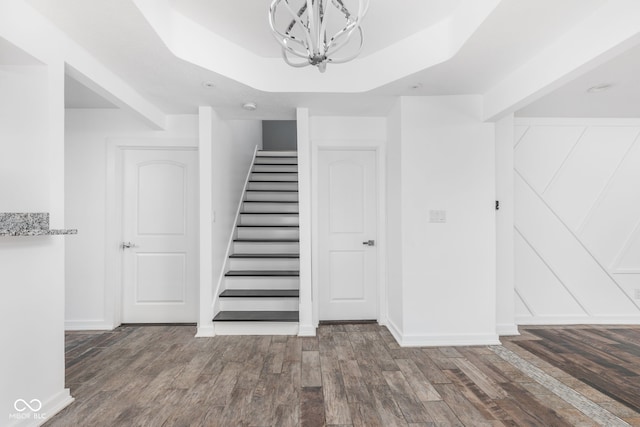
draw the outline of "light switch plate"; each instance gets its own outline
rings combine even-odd
[[[429,222],[432,223],[446,223],[446,211],[444,210],[430,210],[429,213]]]

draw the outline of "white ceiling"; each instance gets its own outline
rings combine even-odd
[[[64,89],[65,99],[65,108],[72,109],[87,109],[108,108],[119,108],[112,103],[85,86],[81,83],[69,76],[65,74],[65,85]]]
[[[25,52],[2,38],[0,38],[0,66],[12,66],[17,65],[21,66],[28,65],[42,65],[42,63]]]
[[[267,57],[281,57],[281,51],[270,31],[267,16],[272,0],[246,0],[224,1],[198,0],[171,0],[171,6],[186,17],[234,43],[239,45],[260,56]],[[460,5],[460,0],[405,0],[399,1],[371,0],[371,5],[363,23],[363,29],[366,35],[366,43],[360,55],[363,57],[387,47],[449,16]],[[343,3],[351,10],[357,10],[358,1],[348,0]],[[291,1],[292,9],[297,11],[302,0]],[[290,19],[286,19],[285,24],[289,23]]]
[[[517,112],[516,116],[537,117],[595,117],[636,118],[640,117],[640,47],[635,47],[622,54],[603,65],[591,71],[531,104]],[[588,89],[600,85],[611,85],[608,90],[588,93]]]
[[[225,118],[291,119],[297,106],[307,106],[316,114],[385,115],[398,95],[482,94],[589,15],[609,0],[502,0],[452,59],[364,93],[277,93],[260,91],[232,79],[182,60],[172,54],[131,0],[26,0],[62,30],[150,101],[167,113],[196,113],[198,105],[212,105]],[[230,41],[262,55],[278,55],[278,45],[268,33],[266,13],[270,0],[171,0],[175,8],[189,18]],[[395,41],[446,17],[458,4],[459,0],[372,0],[370,11],[366,18],[366,55]],[[607,72],[615,77],[624,73],[639,52],[630,52],[626,63],[612,61],[610,68],[602,67],[602,74],[596,80],[608,81]],[[578,90],[557,91],[565,101],[565,110],[586,105]],[[626,90],[624,102],[616,100],[628,116],[638,112],[629,108],[640,104],[640,96]],[[255,101],[260,107],[253,114],[239,108],[245,101]],[[536,112],[560,105],[556,100],[545,104],[540,99]],[[216,86],[208,89],[202,85],[205,80]],[[420,51],[407,51],[405,55],[420,55]],[[522,113],[534,114],[533,105],[531,110],[524,109]]]

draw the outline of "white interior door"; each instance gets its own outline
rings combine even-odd
[[[123,302],[122,323],[137,323],[196,322],[198,315],[197,242],[197,150],[149,149],[126,149],[123,156]]]
[[[319,155],[318,186],[319,276],[318,292],[319,298],[319,320],[378,320],[377,248],[375,244],[377,237],[377,186],[376,155],[375,151],[355,150],[350,151],[334,150],[330,151],[320,150]]]

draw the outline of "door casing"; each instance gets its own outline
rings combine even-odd
[[[386,174],[386,153],[384,141],[368,140],[357,141],[315,140],[312,144],[312,180],[311,184],[312,190],[312,242],[319,242],[319,236],[318,206],[319,200],[318,194],[319,182],[319,151],[355,151],[359,150],[374,151],[376,155],[377,185],[377,240],[376,244],[378,249],[377,280],[378,286],[378,316],[377,320],[380,325],[387,325],[388,320],[386,272],[386,194],[385,190]],[[319,278],[319,256],[316,244],[312,253],[312,284],[313,306],[313,321],[316,326],[319,322],[319,294],[318,290]]]
[[[123,151],[129,149],[198,150],[198,140],[194,138],[111,138],[107,140],[106,213],[105,258],[106,269],[105,274],[105,319],[112,321],[112,329],[122,324],[123,267],[121,249],[122,238],[121,234],[123,223],[122,219],[123,201]]]

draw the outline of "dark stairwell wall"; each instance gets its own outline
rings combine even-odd
[[[272,151],[297,151],[297,129],[295,120],[269,120],[262,122],[263,142],[263,150]]]

